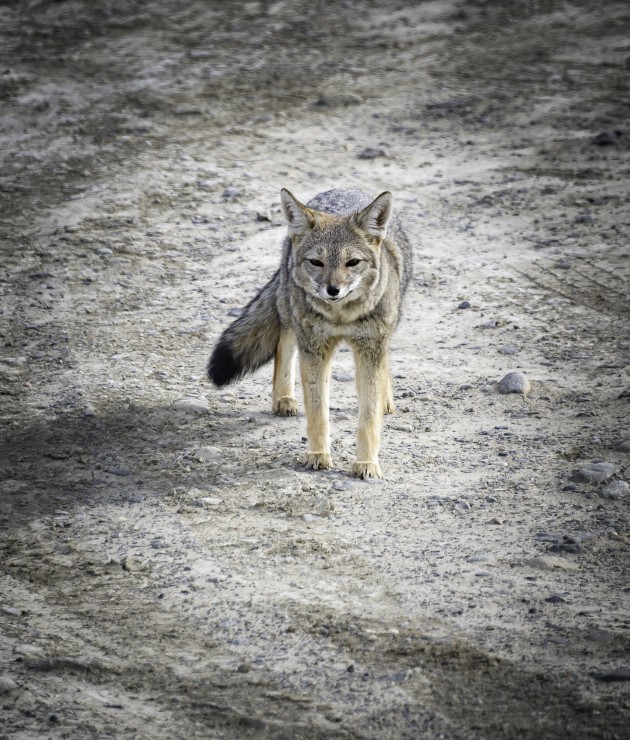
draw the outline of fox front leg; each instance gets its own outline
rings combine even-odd
[[[305,466],[316,470],[330,468],[332,464],[330,449],[329,416],[329,391],[332,355],[332,350],[323,355],[306,352],[300,350],[300,367],[307,421],[307,450],[305,462]]]
[[[272,413],[278,416],[297,416],[297,401],[295,397],[295,362],[297,354],[297,341],[293,331],[282,329],[276,349],[274,367],[272,402]]]
[[[383,413],[391,406],[393,411],[393,403],[391,397],[391,382],[387,350],[381,347],[373,348],[354,346],[354,352],[359,413],[357,436],[356,459],[352,466],[352,472],[355,477],[366,478],[381,478],[382,474],[378,459]]]

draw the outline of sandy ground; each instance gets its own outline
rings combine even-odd
[[[629,370],[630,18],[627,2],[448,2],[157,2],[33,0],[0,4],[0,168],[2,237],[0,275],[0,738],[630,738],[630,389]],[[285,186],[303,200],[337,185],[391,191],[414,247],[415,275],[392,351],[398,413],[385,421],[381,459],[385,480],[365,483],[350,478],[357,410],[350,352],[337,353],[332,391],[333,469],[321,474],[301,470],[305,416],[280,420],[270,415],[271,368],[219,392],[205,380],[205,363],[220,332],[277,267],[283,233],[278,191]],[[532,382],[527,395],[498,393],[498,380],[519,370]]]

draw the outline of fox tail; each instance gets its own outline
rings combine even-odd
[[[240,316],[224,330],[215,346],[208,364],[208,374],[210,379],[218,388],[242,378],[247,372],[253,372],[273,358],[280,336],[280,320],[277,308],[277,294],[279,275],[279,270],[243,310]]]

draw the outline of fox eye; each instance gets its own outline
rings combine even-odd
[[[351,259],[346,263],[346,267],[353,267],[359,264],[360,260],[355,258],[352,259]]]
[[[309,259],[309,262],[314,266],[318,267],[322,267],[324,266],[322,261],[315,259]]]

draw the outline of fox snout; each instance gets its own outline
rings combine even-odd
[[[327,294],[332,298],[336,298],[339,294],[340,292],[340,288],[334,285],[328,285],[326,289]]]

